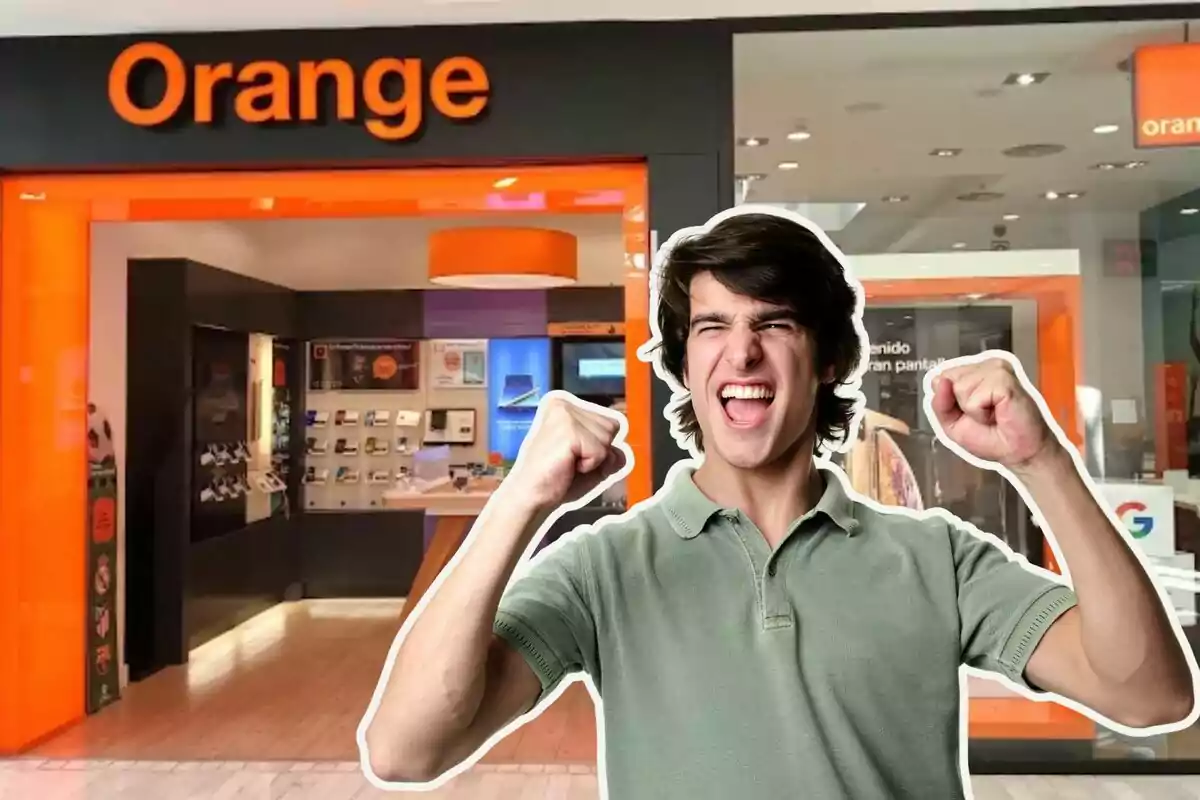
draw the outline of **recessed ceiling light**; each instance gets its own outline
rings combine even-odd
[[[1049,156],[1058,154],[1064,151],[1066,147],[1060,144],[1044,143],[1036,143],[1019,145],[1007,148],[1001,151],[1006,157],[1017,158],[1036,158]]]
[[[1092,129],[1094,133],[1103,135],[1117,132],[1121,128],[1116,124],[1106,123],[1108,124],[1099,124]]]
[[[799,129],[789,133],[786,138],[790,141],[796,142],[801,141],[805,141],[811,138],[811,133],[804,129]]]
[[[25,201],[44,201],[46,198],[45,192],[37,193],[21,192],[18,199]]]
[[[261,197],[259,198],[255,198],[252,204],[255,209],[263,211],[270,211],[274,209],[275,205],[275,197]]]
[[[1020,214],[1011,213],[1003,215],[1003,220],[1008,221],[1015,221],[1020,219]]]
[[[1048,78],[1050,73],[1046,72],[1030,73],[1032,72],[1024,72],[1022,73],[1012,73],[1007,76],[1003,82],[1006,85],[1013,85],[1025,87],[1043,83]]]
[[[737,139],[737,143],[739,146],[750,147],[757,147],[762,146],[768,143],[769,139],[765,137],[755,137],[742,137]]]
[[[794,170],[800,166],[798,162],[792,161],[788,161],[786,162],[782,162],[778,164],[778,169],[785,171]]]
[[[900,203],[905,202],[909,199],[907,195],[889,195],[882,198],[883,201],[889,203]]]
[[[1194,215],[1200,213],[1200,209],[1196,208],[1185,208],[1180,210],[1180,214],[1185,215]]]
[[[984,298],[985,295],[980,293],[971,293],[964,295],[965,299],[972,301],[977,301]]]
[[[1107,171],[1115,170],[1117,168],[1117,164],[1109,162],[1095,164],[1090,168],[1094,170]]]
[[[494,182],[493,186],[497,189],[502,189],[511,187],[516,183],[518,179],[512,176],[508,177],[502,178]]]
[[[1147,166],[1147,161],[1129,161],[1127,162],[1104,162],[1092,165],[1091,169],[1102,171],[1111,171],[1119,169],[1137,169]]]
[[[957,242],[952,245],[953,249],[963,249],[967,247],[967,244],[964,242]]]
[[[1074,192],[1069,192],[1064,196],[1068,199],[1073,200],[1078,199],[1082,196],[1082,192],[1076,192],[1072,191]]]
[[[1046,199],[1051,200],[1055,200],[1059,198],[1059,193],[1055,191],[1046,191],[1043,196]]]
[[[1003,193],[986,191],[978,191],[961,194],[957,196],[958,200],[964,202],[985,202],[997,200],[1004,197]]]
[[[768,176],[764,173],[747,173],[735,176],[737,179],[747,181],[756,181],[763,180]]]
[[[930,151],[930,155],[937,157],[954,157],[960,155],[962,151],[961,148],[939,148]]]

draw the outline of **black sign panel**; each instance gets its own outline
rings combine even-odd
[[[309,361],[309,389],[317,391],[329,390],[342,391],[413,391],[419,388],[420,347],[418,341],[395,341],[391,342],[316,342],[311,345]]]

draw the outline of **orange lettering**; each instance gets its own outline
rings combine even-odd
[[[185,66],[179,56],[168,47],[157,43],[139,43],[128,48],[119,55],[110,70],[108,90],[111,105],[118,115],[132,124],[140,126],[154,126],[170,120],[181,106],[186,93],[187,77]],[[150,108],[142,108],[136,105],[130,97],[129,79],[134,68],[143,61],[153,61],[163,68],[166,78],[166,86],[162,97],[156,105]]]
[[[290,77],[287,67],[277,62],[266,61],[250,63],[241,69],[238,75],[238,83],[253,84],[240,89],[235,101],[235,109],[239,118],[248,123],[260,123],[278,121],[288,121],[292,119],[290,95]],[[263,84],[253,85],[261,77],[267,77],[267,82]],[[268,101],[265,107],[256,104],[264,98]]]
[[[405,59],[384,58],[376,61],[369,66],[363,78],[363,92],[366,105],[375,114],[389,119],[373,119],[366,122],[366,129],[380,139],[395,141],[410,137],[419,129],[422,121],[421,72],[421,63],[419,59]],[[401,79],[400,97],[391,101],[384,96],[383,81],[392,75],[398,75]],[[399,118],[399,125],[391,125],[388,120]]]
[[[358,85],[355,69],[342,58],[300,62],[293,67],[274,61],[253,61],[237,70],[232,62],[194,64],[190,71],[178,54],[165,45],[150,42],[134,44],[119,55],[110,69],[108,91],[113,110],[128,123],[148,128],[168,122],[178,114],[193,81],[192,119],[199,124],[213,124],[217,110],[217,90],[226,80],[237,85],[233,109],[239,119],[250,125],[297,120],[314,123],[320,119],[322,79],[333,79],[337,119],[356,120],[360,102],[371,116],[363,123],[371,135],[386,141],[403,141],[420,132],[424,119],[424,102],[426,90],[433,108],[448,119],[463,120],[479,117],[490,102],[490,79],[482,64],[468,56],[456,56],[437,63],[427,81],[420,58],[380,58],[367,66]],[[161,98],[151,107],[141,107],[133,101],[132,74],[145,61],[162,68],[167,82]],[[293,109],[293,93],[298,100],[298,109]]]
[[[481,64],[477,61],[468,57],[451,57],[440,63],[435,69],[430,82],[430,94],[432,102],[439,112],[452,119],[470,119],[480,115],[488,103],[489,79]],[[465,95],[464,99],[458,101],[451,95]]]
[[[195,70],[194,115],[196,123],[208,124],[213,122],[214,116],[213,100],[215,87],[223,81],[233,79],[233,68],[231,63],[223,63],[215,65],[198,65]]]
[[[341,60],[325,60],[320,62],[305,61],[300,63],[300,90],[299,95],[300,107],[299,118],[306,121],[315,121],[319,115],[319,82],[322,77],[334,77],[336,82],[336,94],[337,116],[339,120],[353,120],[356,114],[355,105],[355,76],[349,64]]]

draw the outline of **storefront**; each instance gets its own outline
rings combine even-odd
[[[124,451],[118,526],[123,532],[124,657],[135,679],[186,659],[190,645],[287,596],[405,595],[429,580],[419,567],[438,546],[438,526],[419,511],[388,509],[380,487],[406,469],[418,442],[457,448],[456,467],[509,457],[531,392],[550,384],[625,403],[639,468],[626,487],[630,503],[651,494],[680,454],[662,412],[669,393],[632,354],[647,334],[646,257],[660,239],[743,199],[795,207],[829,230],[866,284],[875,367],[865,387],[873,414],[849,468],[860,490],[899,505],[942,505],[1000,534],[1032,560],[1054,566],[1018,497],[945,459],[920,419],[914,388],[930,363],[993,346],[1018,352],[1061,423],[1126,510],[1153,506],[1144,477],[1175,485],[1158,525],[1178,532],[1161,553],[1182,621],[1195,631],[1195,506],[1190,499],[1190,376],[1200,371],[1189,350],[1198,174],[1185,149],[1133,151],[1128,60],[1140,46],[1182,41],[1182,21],[1089,23],[1073,10],[1042,14],[644,24],[565,25],[174,36],[0,41],[0,170],[4,170],[0,264],[0,526],[7,533],[0,568],[0,637],[17,644],[0,655],[0,750],[17,751],[84,714],[88,593],[78,564],[99,551],[87,544],[87,404],[104,384],[115,388]],[[1148,742],[1122,742],[1079,715],[971,680],[972,769],[1084,772],[1110,768],[1189,771],[1200,759],[1193,732]],[[616,278],[510,293],[500,309],[478,288],[429,288],[425,279],[471,273],[470,253],[490,252],[469,229],[543,216],[579,243],[581,277],[588,219],[610,218]],[[388,281],[386,264],[361,284],[349,261],[374,259],[347,247],[345,273],[306,283],[317,222],[376,216],[431,220],[420,281]],[[202,222],[293,225],[273,240],[272,271],[233,268],[261,253],[212,256],[224,232],[209,228],[199,255],[113,245],[114,280],[97,271],[97,249],[120,225]],[[290,465],[275,499],[209,507],[198,501],[252,475],[204,472],[231,462],[230,437],[197,424],[199,402],[218,408],[230,386],[262,452]],[[127,329],[97,313],[98,296],[126,303]],[[469,232],[435,260],[432,228]],[[548,253],[544,274],[563,266],[544,240],[522,251]],[[231,374],[225,348],[258,355]],[[120,332],[129,354],[114,360],[106,335]]]
[[[729,35],[707,26],[674,25],[666,42],[655,25],[513,27],[3,41],[0,45],[0,169],[5,170],[3,207],[2,402],[0,441],[9,450],[0,498],[4,542],[0,635],[11,644],[0,658],[0,751],[16,752],[84,714],[85,665],[103,651],[106,674],[120,662],[111,642],[84,646],[93,622],[81,563],[100,552],[87,544],[87,401],[106,383],[128,391],[123,409],[100,403],[98,416],[124,416],[120,514],[123,551],[101,578],[124,586],[123,650],[134,679],[185,660],[190,645],[300,588],[321,595],[405,594],[412,586],[428,539],[420,512],[380,513],[367,486],[378,465],[321,464],[319,448],[346,457],[347,442],[389,448],[389,478],[427,432],[431,443],[468,408],[480,411],[449,448],[477,447],[454,462],[487,462],[489,399],[520,415],[511,398],[489,398],[490,389],[442,390],[440,403],[426,393],[435,342],[489,342],[459,353],[474,380],[491,366],[522,355],[503,340],[537,342],[542,378],[562,380],[563,342],[598,342],[621,358],[639,472],[629,478],[629,501],[650,495],[677,452],[660,410],[667,400],[646,366],[625,357],[648,335],[645,271],[652,238],[715,213],[732,198]],[[484,290],[297,291],[285,265],[275,281],[246,277],[228,263],[129,263],[127,288],[91,274],[102,227],[202,220],[276,221],[401,215],[508,226],[505,203],[524,204],[523,225],[537,227],[537,213],[572,219],[608,214],[613,222],[606,285],[514,292],[506,316]],[[274,446],[291,456],[287,514],[236,487],[254,476],[231,473],[238,437],[194,421],[224,401],[237,415],[267,418],[263,406],[291,398]],[[419,361],[420,383],[339,396],[333,371],[309,383],[308,342],[321,341],[326,365],[382,348],[401,373]],[[227,357],[252,336],[270,369],[257,376]],[[96,295],[127,303],[127,330],[97,319]],[[346,423],[346,411],[359,413],[356,436],[317,436],[319,424]],[[527,243],[554,268],[587,269],[539,241]],[[454,267],[471,242],[451,242],[439,265]],[[127,335],[128,359],[112,360],[121,341],[97,341],[109,333]],[[149,246],[135,253],[145,258],[181,255]],[[418,417],[412,430],[396,427],[402,413]],[[397,517],[415,530],[397,536]],[[233,490],[238,502],[210,503]],[[367,413],[378,430],[363,430]]]

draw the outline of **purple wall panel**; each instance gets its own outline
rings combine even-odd
[[[498,338],[536,336],[545,336],[547,332],[547,293],[542,290],[428,290],[424,292],[424,335],[426,339],[464,338]]]

